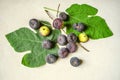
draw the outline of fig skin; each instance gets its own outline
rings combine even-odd
[[[48,36],[50,33],[50,29],[46,26],[41,26],[39,30],[40,34],[43,36]]]
[[[79,41],[84,43],[88,41],[89,39],[89,38],[86,33],[80,33],[79,36]]]

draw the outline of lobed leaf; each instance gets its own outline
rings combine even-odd
[[[81,33],[73,29],[73,24],[76,23],[81,22],[85,24],[86,26],[87,24],[87,30],[85,32],[89,37],[93,39],[97,39],[109,37],[113,35],[112,31],[110,30],[107,24],[104,19],[99,16],[96,16],[96,15],[98,11],[97,9],[89,5],[85,4],[80,5],[79,4],[75,4],[71,5],[68,9],[67,7],[66,11],[69,15],[70,16],[69,20],[65,22],[67,27],[66,29],[67,33],[68,34],[72,32],[76,34],[77,36]]]
[[[51,49],[44,49],[42,46],[43,39],[44,40],[53,40],[51,41],[56,42],[57,38],[58,37],[56,36],[61,34],[60,30],[51,30],[51,34],[49,36],[45,37],[41,36],[39,32],[37,30],[37,33],[35,33],[29,29],[24,27],[22,28],[21,28],[17,30],[6,35],[6,37],[10,44],[15,50],[16,51],[18,52],[31,51],[31,53],[27,53],[27,54],[23,56],[22,60],[22,64],[28,67],[38,67],[44,65],[46,63],[45,60],[45,56],[48,54],[53,54],[57,55],[57,53],[58,49],[59,49],[57,45],[55,43],[55,47]],[[45,23],[42,25],[45,25],[49,27],[50,29],[50,24],[48,22],[44,21],[41,23]]]

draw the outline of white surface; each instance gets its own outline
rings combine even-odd
[[[120,21],[119,16],[120,12],[119,7],[120,9],[120,0],[0,0],[0,80],[120,80],[120,29]],[[43,8],[44,6],[57,9],[58,3],[62,4],[61,5],[60,10],[63,11],[73,3],[80,3],[80,4],[84,3],[89,4],[97,8],[98,8],[99,11],[97,15],[99,15],[106,19],[107,22],[114,34],[114,36],[105,39],[95,40],[90,40],[88,43],[82,44],[86,47],[91,51],[89,53],[85,51],[81,48],[75,53],[70,55],[65,59],[59,59],[56,64],[50,65],[48,64],[42,67],[36,68],[29,68],[22,65],[21,62],[22,56],[26,53],[18,53],[14,51],[14,50],[9,44],[5,37],[5,34],[9,33],[23,26],[25,26],[29,27],[28,24],[29,19],[34,18],[36,18],[44,20],[51,21],[44,11]],[[83,63],[80,67],[76,68],[72,67],[69,63],[69,61],[72,56],[76,56],[82,59],[83,59]]]

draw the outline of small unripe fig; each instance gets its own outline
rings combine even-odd
[[[48,36],[50,33],[50,29],[46,26],[41,26],[39,30],[40,34],[43,36]]]
[[[86,33],[81,33],[80,32],[79,37],[80,42],[84,42],[83,43],[88,41],[89,39],[89,38]]]

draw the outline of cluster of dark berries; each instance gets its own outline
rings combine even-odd
[[[83,32],[87,29],[87,27],[84,23],[80,22],[76,23],[73,24],[73,29],[79,32],[80,32],[79,37],[78,35],[79,41],[84,43],[88,41],[89,39],[89,38],[86,33]],[[69,20],[69,16],[64,12],[62,12],[59,14],[59,18],[54,19],[53,22],[53,27],[56,29],[62,29],[64,25],[64,21],[65,21]]]
[[[68,34],[67,36],[63,34],[59,35],[58,36],[57,43],[62,46],[65,46],[66,44],[66,47],[60,48],[58,51],[58,56],[55,55],[51,53],[47,55],[45,59],[47,63],[51,64],[56,62],[58,58],[58,57],[63,58],[67,57],[68,54],[71,53],[75,52],[77,49],[78,48],[76,44],[78,37],[73,33]],[[31,19],[29,22],[30,27],[36,30],[40,30],[39,31],[42,37],[43,36],[48,36],[50,33],[50,29],[46,26],[41,24],[41,22],[36,19]],[[69,17],[65,12],[61,12],[59,15],[59,17],[53,20],[52,26],[56,29],[60,29],[59,30],[63,28],[64,24],[64,21],[66,21],[70,18]],[[52,41],[48,40],[44,40],[42,43],[42,47],[46,49],[50,49],[54,47],[54,45]],[[75,57],[73,57],[72,59],[71,57],[70,64],[75,67],[76,67],[80,65],[81,64],[81,60],[79,58]],[[85,27],[83,23],[77,23],[73,24],[74,29],[81,32],[86,29],[85,28]]]
[[[48,36],[50,33],[50,29],[46,26],[42,24],[39,20],[35,19],[31,19],[29,22],[29,24],[32,29],[39,30],[40,35],[43,36]],[[50,49],[54,47],[54,43],[50,40],[44,40],[42,43],[42,47],[46,49]],[[57,60],[57,56],[56,56],[53,54],[48,54],[45,59],[47,63],[53,64],[51,63],[53,63]]]
[[[77,49],[78,48],[76,44],[78,38],[77,37],[74,33],[71,33],[66,36],[62,34],[60,35],[59,35],[57,40],[58,44],[62,46],[66,45],[66,47],[64,47],[60,49],[59,48],[58,54],[60,58],[64,58],[67,57],[68,54],[71,53],[75,52]],[[56,29],[62,29],[64,21],[66,21],[70,18],[69,17],[65,12],[61,12],[59,15],[59,18],[56,18],[53,22],[53,27]],[[73,24],[73,29],[74,29],[80,32],[84,31],[86,26],[82,23],[77,23]],[[71,57],[70,64],[75,67],[76,67],[80,65],[82,60],[78,59],[80,58],[74,57],[72,59]],[[61,25],[58,25],[59,24]]]
[[[62,12],[59,14],[59,18],[54,19],[53,22],[53,27],[56,29],[62,29],[64,25],[64,21],[68,20],[69,16],[64,12]]]
[[[39,20],[35,19],[31,19],[29,22],[29,24],[32,29],[39,30],[40,35],[43,36],[48,36],[50,33],[50,29],[46,26],[42,24]],[[48,40],[44,40],[42,43],[42,47],[48,49],[54,48],[53,47],[54,45],[52,41]]]
[[[67,36],[63,35],[64,34],[59,35],[57,41],[59,45],[64,46],[66,45],[66,47],[64,47],[60,48],[58,52],[58,56],[61,58],[66,58],[70,52],[71,53],[72,53],[76,51],[78,47],[77,46],[76,44],[77,40],[77,36],[73,33],[68,34]],[[70,61],[70,64],[75,67],[79,66],[81,64],[81,60],[80,59],[76,57],[72,57]]]
[[[61,48],[58,52],[59,57],[64,58],[69,54],[67,53],[72,53],[76,51],[77,49],[76,40],[77,42],[77,36],[73,33],[69,34],[68,34],[66,38],[66,36],[62,34],[63,35],[59,35],[57,40],[58,44],[62,46],[65,45],[67,46],[65,48]]]
[[[31,19],[29,22],[29,24],[32,29],[39,30],[40,35],[43,36],[48,36],[50,33],[50,29],[46,26],[42,24],[39,20],[35,19]]]

